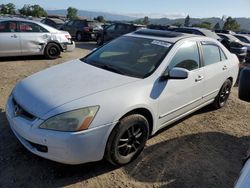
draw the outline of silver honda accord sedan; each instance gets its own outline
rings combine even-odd
[[[6,108],[6,114],[12,130],[21,143],[31,152],[42,157],[59,162],[69,164],[77,164],[101,160],[104,156],[111,164],[122,165],[129,163],[138,156],[143,149],[148,138],[159,130],[197,110],[209,104],[213,104],[216,109],[221,108],[225,105],[230,93],[231,87],[236,83],[239,67],[239,62],[236,56],[232,54],[220,43],[214,39],[164,31],[142,29],[133,33],[118,38],[93,51],[85,57],[55,66],[35,74],[19,82],[13,90],[8,100]]]
[[[46,58],[53,59],[58,58],[62,52],[67,51],[72,51],[75,47],[75,43],[71,40],[71,36],[68,32],[60,31],[56,29],[46,25],[39,22],[23,19],[15,18],[17,19],[11,18],[4,18],[0,20],[0,57],[18,56],[35,55],[45,55]]]

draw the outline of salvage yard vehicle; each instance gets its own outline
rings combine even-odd
[[[229,52],[220,42],[211,38],[166,31],[142,29],[118,38],[95,50],[83,58],[55,66],[26,78],[17,84],[9,97],[6,107],[6,113],[11,129],[22,144],[32,153],[51,160],[67,164],[77,164],[101,160],[105,157],[110,162],[115,165],[124,165],[135,159],[142,151],[148,138],[159,130],[211,103],[217,109],[221,108],[226,104],[231,88],[236,83],[239,67],[239,62],[237,57]]]
[[[114,23],[107,27],[102,30],[101,30],[97,33],[96,34],[96,38],[97,44],[98,46],[103,45],[103,44],[121,36],[128,33],[133,32],[140,29],[145,27],[146,26],[136,24],[120,23]]]
[[[18,56],[37,55],[45,55],[46,58],[53,59],[58,58],[62,52],[67,51],[72,51],[75,47],[75,43],[71,40],[71,36],[68,32],[60,31],[44,24],[35,21],[17,18],[15,19],[10,18],[0,19],[0,57]]]
[[[234,35],[234,36],[244,43],[247,44],[247,56],[246,61],[249,62],[250,62],[250,35],[244,34],[238,34]]]
[[[221,37],[223,39],[222,44],[232,53],[236,54],[239,59],[240,62],[245,62],[245,61],[247,57],[247,51],[249,47],[250,49],[250,44],[245,43],[240,41],[239,39],[232,35],[231,34],[217,33],[217,35]]]
[[[72,20],[64,24],[61,28],[61,30],[68,31],[71,35],[73,37],[78,41],[88,40],[92,40],[95,39],[95,34],[93,30],[94,28],[98,26],[98,23],[94,21],[90,20],[82,19],[75,19],[77,20]]]
[[[179,28],[169,28],[169,30],[177,32],[186,33],[188,34],[192,34],[196,35],[205,36],[215,39],[219,41],[221,41],[221,38],[214,32],[210,30],[202,28],[190,27],[181,27]]]

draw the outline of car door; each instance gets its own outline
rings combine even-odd
[[[204,88],[204,97],[203,95],[204,100],[209,100],[215,98],[223,84],[229,76],[228,68],[229,68],[227,64],[229,64],[228,60],[225,54],[221,48],[216,44],[212,42],[208,41],[205,41],[201,42],[201,48],[203,56],[204,71],[205,75],[204,80],[205,87]]]
[[[204,71],[202,67],[201,68],[199,49],[196,41],[187,41],[181,44],[171,60],[167,69],[171,71],[172,68],[177,67],[186,68],[189,72],[188,78],[179,80],[177,79],[170,79],[165,82],[167,83],[162,82],[160,88],[162,92],[159,98],[159,122],[158,126],[161,127],[167,125],[181,117],[185,114],[193,110],[202,104],[202,98],[204,87]]]
[[[64,31],[68,31],[72,37],[75,37],[75,33],[76,35],[75,31],[73,34],[73,28],[72,30],[74,22],[75,21],[70,21],[65,24],[64,25],[62,28]]]
[[[49,39],[51,35],[46,29],[35,23],[30,22],[20,21],[19,24],[20,33],[21,43],[22,55],[32,55],[43,54],[43,50]]]
[[[104,37],[103,35],[104,39],[104,42],[110,41],[110,40],[114,39],[115,34],[116,30],[116,24],[112,24],[114,25],[111,25],[104,30]]]
[[[3,21],[1,22],[0,23],[0,56],[16,56],[21,55],[21,49],[20,38],[20,34],[18,31],[17,23],[14,21]]]

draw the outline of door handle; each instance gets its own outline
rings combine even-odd
[[[15,34],[10,37],[12,38],[17,38],[17,35]]]
[[[227,70],[227,66],[225,65],[222,69],[223,71]]]
[[[199,75],[198,78],[195,79],[195,82],[198,82],[204,79],[204,77]]]

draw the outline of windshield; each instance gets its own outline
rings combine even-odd
[[[81,60],[86,63],[100,68],[106,69],[106,70],[133,77],[144,78],[152,74],[160,64],[166,55],[172,45],[172,44],[167,42],[151,39],[133,37],[123,36],[111,42],[100,48]]]

